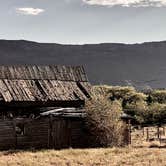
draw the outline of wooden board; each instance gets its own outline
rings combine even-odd
[[[0,79],[23,79],[21,80],[30,79],[50,79],[64,81],[83,81],[87,82],[88,81],[83,67],[81,66],[54,66],[56,65],[48,66],[50,65],[44,66],[40,66],[32,65],[30,66],[0,66]]]

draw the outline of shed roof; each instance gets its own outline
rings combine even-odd
[[[65,66],[47,65],[48,66],[40,65],[42,66],[33,65],[29,66],[25,65],[26,66],[0,66],[0,79],[20,80],[33,80],[35,79],[40,80],[44,80],[48,79],[50,80],[69,81],[77,81],[86,82],[88,81],[86,76],[84,68],[81,66]]]
[[[84,100],[89,97],[90,85],[89,83],[83,67],[81,66],[57,66],[53,65],[51,66],[0,66],[0,100],[5,102],[18,101],[69,101]]]

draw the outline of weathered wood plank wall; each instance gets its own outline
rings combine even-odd
[[[16,143],[15,136],[14,125],[13,121],[9,120],[1,120],[0,123],[0,149],[10,149],[15,147]]]
[[[0,149],[23,148],[53,148],[57,149],[73,147],[73,148],[77,148],[86,147],[86,133],[84,130],[84,123],[83,119],[79,118],[59,118],[41,117],[43,118],[33,120],[29,119],[22,119],[4,120],[0,120]],[[22,125],[24,128],[23,130],[19,135],[16,131],[16,127],[20,126],[18,125]]]

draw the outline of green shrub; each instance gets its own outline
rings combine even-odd
[[[94,88],[94,92],[97,94],[106,96],[106,98],[110,99],[112,101],[118,100],[119,101],[122,103],[122,107],[124,108],[129,106],[130,105],[137,105],[137,103],[144,102],[146,101],[147,97],[148,96],[143,93],[137,92],[134,87],[130,87],[126,86],[127,87],[114,86],[110,86],[105,85],[101,86],[95,86]]]
[[[107,101],[108,100],[111,104],[114,101],[118,101],[121,105],[123,111],[128,114],[132,116],[141,124],[148,124],[146,123],[152,124],[156,124],[165,123],[166,121],[166,90],[153,90],[145,94],[145,93],[137,91],[137,90],[132,87],[128,87],[112,86],[103,85],[101,86],[96,86],[93,88],[94,92],[98,95],[103,95]]]
[[[166,104],[166,90],[153,90],[150,94],[149,92],[149,97],[151,101],[151,103],[155,103]]]

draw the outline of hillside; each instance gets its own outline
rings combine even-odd
[[[145,88],[150,86],[154,88],[166,88],[166,64],[166,41],[160,42],[154,42],[139,44],[119,44],[111,43],[99,44],[77,45],[64,45],[49,43],[39,43],[21,40],[17,41],[0,40],[0,64],[51,64],[84,65],[88,74],[90,81],[94,84],[130,85],[131,84],[139,88]]]

